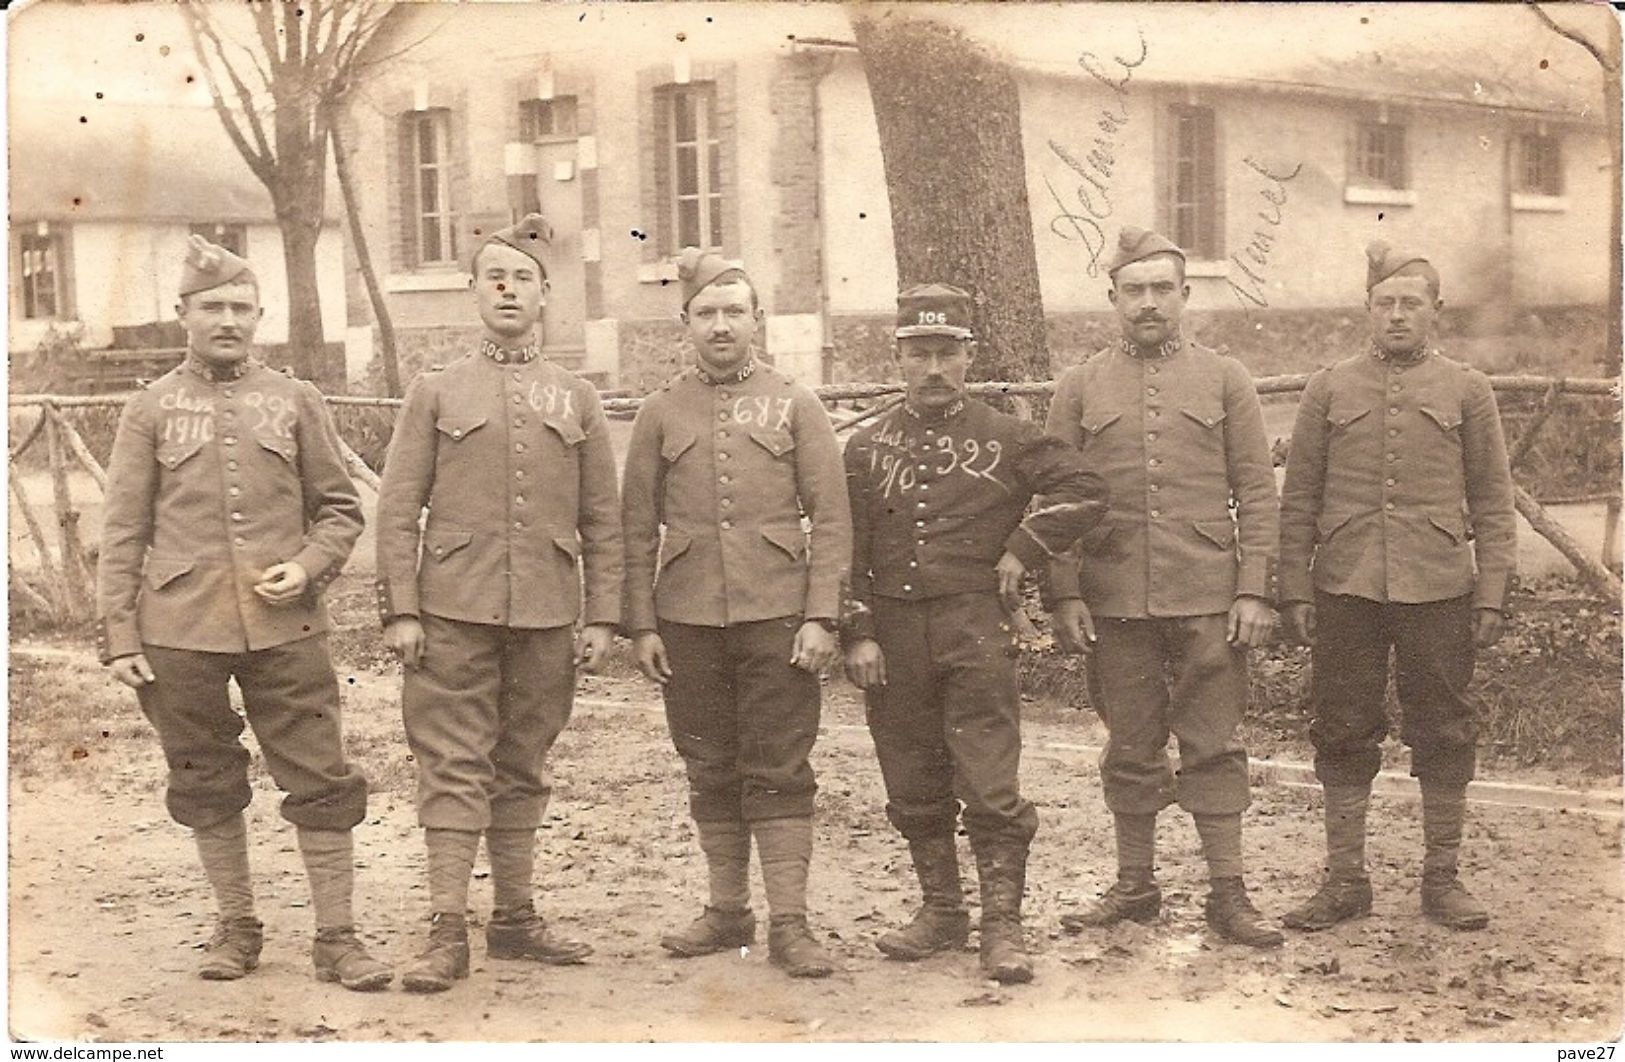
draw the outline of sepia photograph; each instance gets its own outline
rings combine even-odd
[[[417,0],[33,0],[6,11],[8,602],[6,1035],[17,1044],[885,1043],[1612,1044],[1625,1035],[1621,595],[1621,20],[1595,3],[514,3]]]

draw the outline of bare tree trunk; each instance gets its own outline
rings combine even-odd
[[[978,379],[1019,380],[1048,378],[1050,369],[1022,143],[1018,86],[1012,71],[955,28],[911,16],[900,7],[877,13],[853,13],[852,20],[875,111],[890,202],[899,285],[942,281],[970,290],[976,301],[975,325],[980,353],[971,373]]]
[[[353,247],[367,292],[379,335],[379,355],[382,360],[387,395],[399,398],[403,393],[392,317],[381,289],[371,257],[356,196],[348,146],[343,137],[343,119],[335,115],[329,126],[339,184],[344,201]]]
[[[327,356],[321,313],[319,283],[316,261],[316,248],[319,228],[280,217],[283,240],[288,296],[288,354],[284,360],[298,376],[315,381],[323,390],[342,389],[342,375]]]

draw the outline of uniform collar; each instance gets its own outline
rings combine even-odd
[[[905,400],[902,407],[908,415],[919,421],[926,423],[942,423],[960,414],[965,408],[965,403],[963,399],[957,399],[938,413],[928,413],[917,410]]]
[[[734,373],[723,376],[718,376],[709,372],[701,365],[696,365],[696,374],[701,381],[711,386],[715,386],[740,383],[751,377],[756,370],[756,361],[753,355]]]
[[[539,358],[539,346],[535,341],[519,348],[505,348],[487,338],[481,338],[480,353],[498,364],[519,363],[528,363]]]
[[[1124,354],[1135,359],[1164,358],[1170,357],[1180,351],[1184,345],[1182,332],[1176,330],[1172,336],[1155,348],[1141,348],[1124,337],[1118,339],[1118,348]]]
[[[214,383],[234,381],[242,378],[248,370],[251,359],[245,358],[237,362],[225,364],[216,364],[208,361],[190,349],[183,361],[183,366],[194,375],[208,382]]]
[[[1430,355],[1438,353],[1435,348],[1425,346],[1409,355],[1400,355],[1392,354],[1382,349],[1377,343],[1373,342],[1370,346],[1371,355],[1380,362],[1397,366],[1406,367],[1418,364]]]

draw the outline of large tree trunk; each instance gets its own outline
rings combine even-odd
[[[316,251],[319,228],[301,220],[282,218],[280,222],[283,243],[288,299],[288,347],[286,357],[280,360],[292,368],[296,375],[311,380],[324,390],[343,390],[343,366],[334,364],[327,354],[321,313]]]
[[[968,289],[975,298],[979,356],[971,371],[977,379],[1047,379],[1050,369],[1022,145],[1018,86],[1011,70],[955,28],[912,16],[901,7],[873,13],[854,13],[852,20],[876,116],[890,203],[899,286],[939,281]]]

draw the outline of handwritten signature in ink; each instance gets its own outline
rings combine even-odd
[[[1265,271],[1284,218],[1284,207],[1288,200],[1286,184],[1298,176],[1304,165],[1298,163],[1289,174],[1278,174],[1247,156],[1242,162],[1269,182],[1259,192],[1267,205],[1256,213],[1262,224],[1256,226],[1246,246],[1229,257],[1244,277],[1244,283],[1238,283],[1234,276],[1226,282],[1244,310],[1251,310],[1249,304],[1262,308],[1269,307],[1265,289]]]
[[[1098,276],[1100,258],[1107,244],[1101,222],[1113,213],[1110,188],[1116,161],[1115,154],[1119,132],[1128,122],[1128,87],[1135,70],[1146,61],[1148,49],[1143,33],[1139,35],[1140,52],[1137,58],[1113,57],[1109,66],[1092,52],[1083,52],[1076,62],[1091,78],[1113,91],[1114,106],[1100,110],[1096,122],[1097,133],[1081,159],[1065,146],[1052,139],[1047,142],[1051,152],[1081,179],[1074,192],[1077,205],[1072,207],[1046,176],[1045,184],[1060,211],[1050,222],[1050,230],[1064,240],[1080,242],[1088,256],[1087,275]]]

